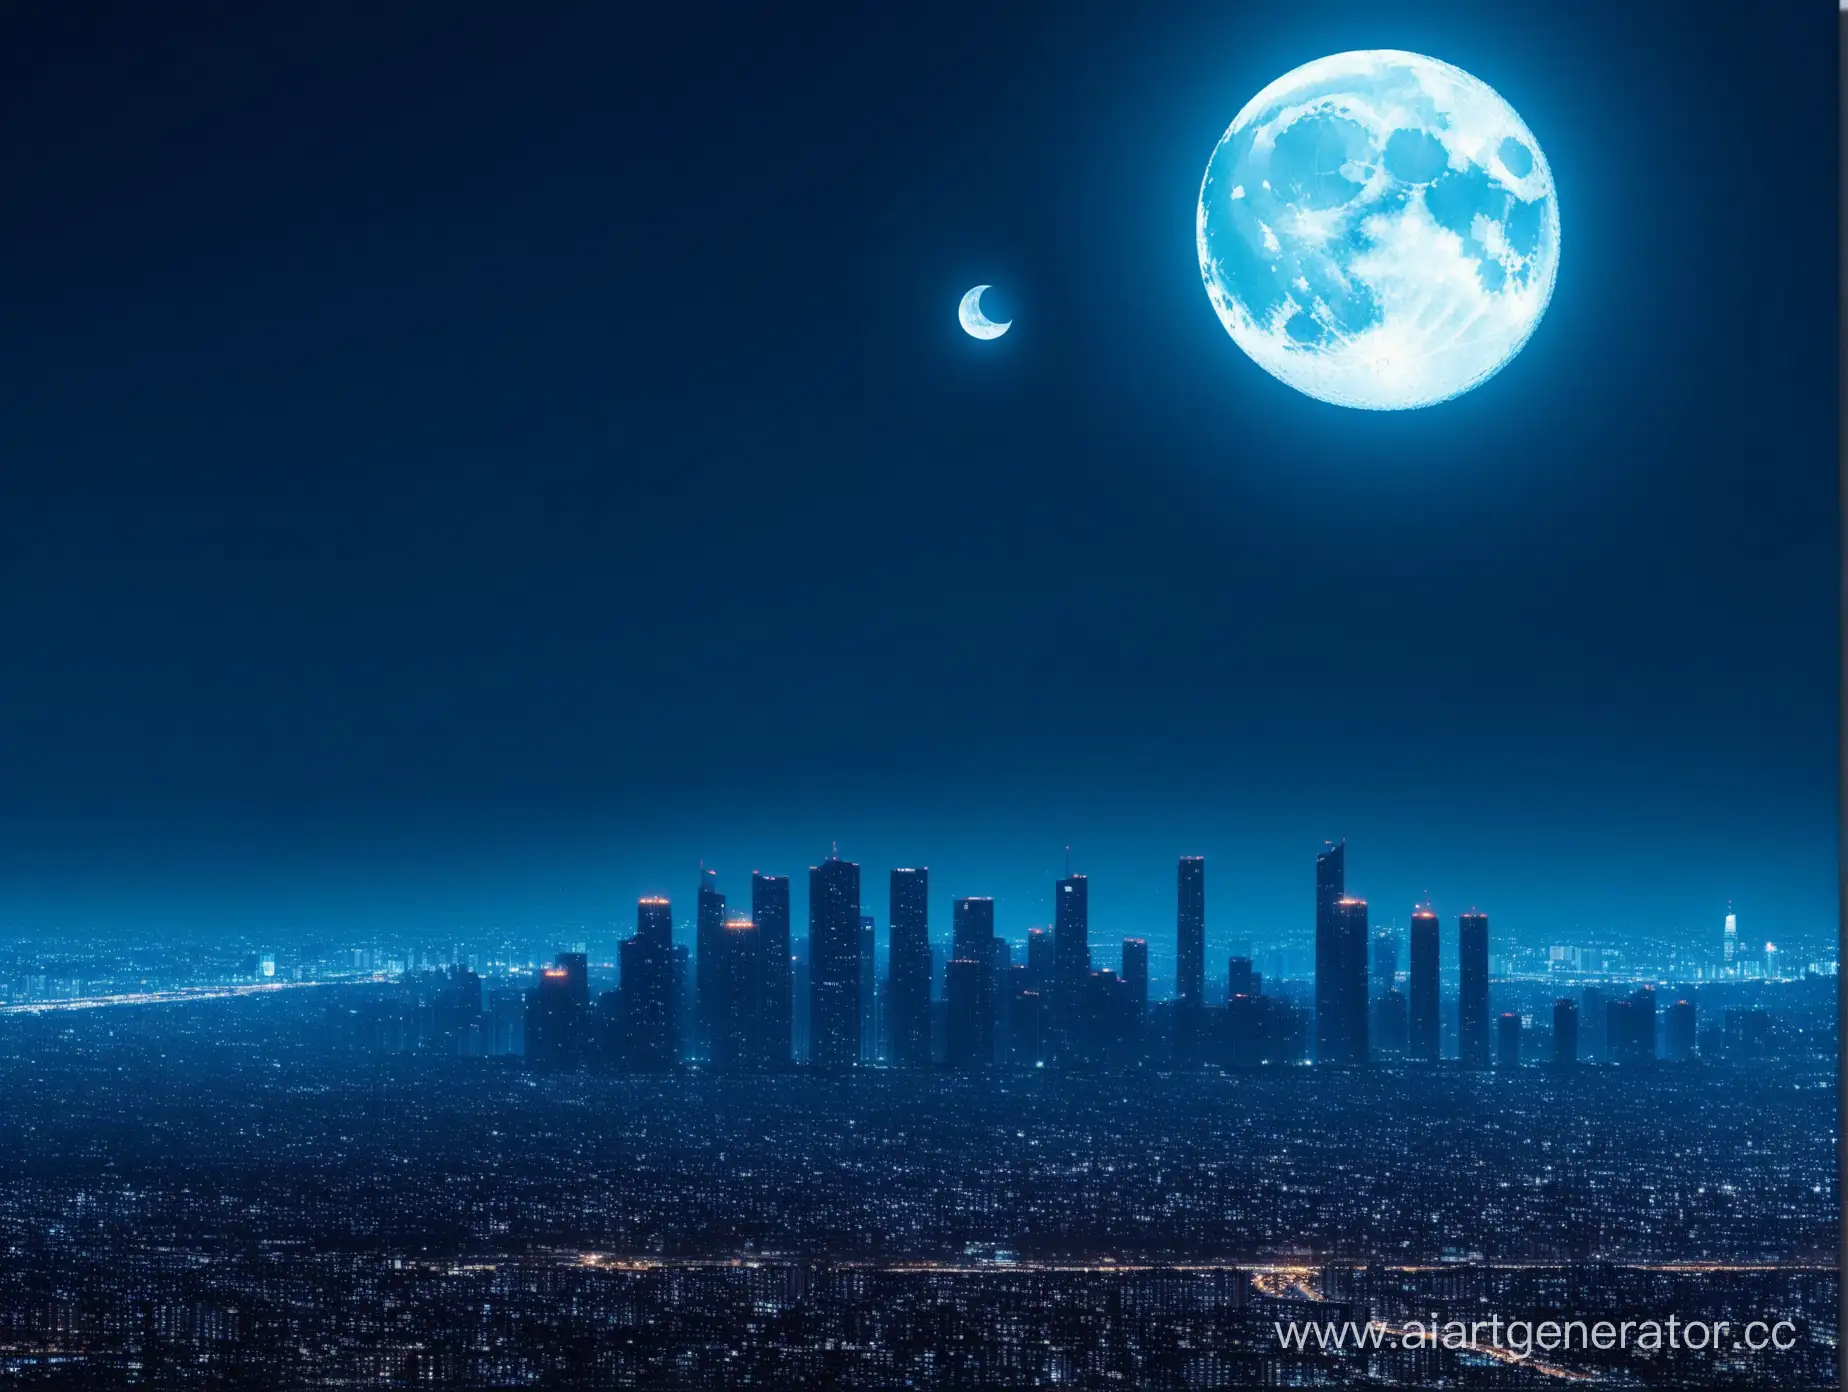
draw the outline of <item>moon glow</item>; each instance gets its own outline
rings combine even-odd
[[[969,290],[961,299],[958,310],[958,319],[963,330],[972,337],[983,340],[998,338],[1009,330],[1012,321],[997,322],[990,320],[983,312],[980,305],[981,297],[992,286],[978,285]]]
[[[1553,177],[1536,138],[1510,105],[1486,84],[1453,65],[1407,51],[1377,50],[1336,54],[1299,67],[1265,87],[1240,111],[1210,157],[1196,215],[1201,276],[1216,314],[1239,347],[1270,374],[1311,397],[1348,407],[1382,410],[1422,407],[1450,399],[1484,382],[1512,360],[1538,325],[1554,289],[1561,240]]]

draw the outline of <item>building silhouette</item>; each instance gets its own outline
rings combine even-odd
[[[1557,1067],[1571,1067],[1577,1064],[1579,1052],[1579,1010],[1577,1004],[1569,998],[1560,998],[1555,1003],[1553,1014],[1554,1062]]]
[[[644,898],[638,901],[636,934],[619,946],[619,1009],[622,1065],[630,1071],[652,1073],[669,1071],[679,1062],[680,1049],[675,962],[670,901],[663,898]]]
[[[776,1071],[787,1067],[792,1059],[793,1023],[793,985],[789,877],[753,872],[751,891],[751,921],[756,925],[762,970],[761,987],[762,992],[759,1054],[764,1067]]]
[[[855,1066],[860,1057],[861,1027],[861,945],[859,865],[831,856],[820,865],[810,868],[809,938],[809,1063],[821,1069],[846,1069]]]
[[[1199,1060],[1203,1044],[1205,993],[1205,892],[1203,856],[1180,857],[1178,871],[1175,1013],[1175,1052],[1179,1061],[1190,1062]]]
[[[723,977],[724,928],[726,899],[716,888],[716,872],[702,869],[697,896],[695,948],[695,1027],[694,1050],[696,1058],[709,1061],[713,1056],[713,1038],[723,1011],[725,992]]]
[[[1410,930],[1407,997],[1408,1013],[1408,1055],[1415,1060],[1436,1061],[1440,1051],[1440,933],[1438,916],[1427,907],[1413,912]]]
[[[979,1013],[983,964],[973,959],[953,956],[946,966],[946,1062],[952,1070],[971,1070],[985,1066],[987,1060],[981,1050]]]
[[[1459,1058],[1466,1068],[1487,1068],[1491,1061],[1488,951],[1488,921],[1486,915],[1473,911],[1459,916]]]
[[[1337,904],[1338,942],[1338,986],[1340,1059],[1352,1063],[1366,1062],[1369,1048],[1368,967],[1369,930],[1367,901],[1353,897],[1343,897]]]
[[[952,990],[973,990],[973,1000],[965,1003],[956,995],[950,994],[950,1014],[952,1021],[967,1017],[972,1034],[965,1043],[972,1062],[992,1063],[996,1052],[996,1023],[994,901],[986,897],[969,897],[953,900],[952,960],[970,962],[974,969],[950,980]]]
[[[713,1067],[726,1071],[759,1071],[765,1063],[762,1035],[762,1012],[764,968],[760,930],[750,919],[729,918],[721,928],[719,970],[715,973],[719,994],[719,1006],[715,1015],[712,1054]]]
[[[1515,1069],[1521,1066],[1522,1018],[1517,1012],[1503,1012],[1497,1019],[1497,1066],[1501,1069]]]
[[[871,915],[860,914],[859,960],[860,980],[860,1062],[871,1062],[879,1058],[879,1004],[876,986],[876,921]]]
[[[1091,966],[1088,938],[1088,881],[1085,875],[1072,875],[1055,882],[1055,918],[1053,931],[1054,979],[1051,1001],[1057,1057],[1066,1062],[1081,1061],[1084,1054],[1086,1018],[1089,1014],[1089,978]]]
[[[1666,1041],[1668,1058],[1673,1062],[1685,1063],[1693,1060],[1697,1053],[1696,1006],[1691,999],[1682,998],[1676,1000],[1667,1013]]]
[[[542,969],[536,986],[527,996],[525,1014],[525,1054],[530,1061],[541,1067],[567,1069],[576,1068],[585,1061],[590,1031],[590,1018],[587,965],[584,953],[560,953],[553,966]]]
[[[926,1068],[931,1062],[930,1011],[932,964],[928,927],[928,869],[904,868],[891,871],[889,905],[888,982],[886,997],[888,1057],[896,1065]]]
[[[1341,1004],[1341,923],[1337,906],[1345,894],[1345,843],[1327,843],[1316,859],[1314,964],[1315,978],[1314,1036],[1315,1058],[1319,1061],[1346,1061]]]
[[[1149,986],[1149,957],[1147,941],[1141,938],[1125,938],[1121,944],[1120,972],[1127,1023],[1125,1049],[1133,1059],[1140,1060],[1148,1054]]]

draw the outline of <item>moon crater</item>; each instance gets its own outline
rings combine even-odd
[[[1269,85],[1241,110],[1209,159],[1198,206],[1196,245],[1209,301],[1233,339],[1260,367],[1301,392],[1335,404],[1368,409],[1405,409],[1439,403],[1481,384],[1512,360],[1535,329],[1555,287],[1560,239],[1553,179],[1539,144],[1511,106],[1483,82],[1453,66],[1418,54],[1379,50],[1338,54],[1300,67]]]

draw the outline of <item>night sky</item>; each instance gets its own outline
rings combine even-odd
[[[669,892],[688,915],[701,857],[741,901],[753,867],[800,875],[838,839],[884,929],[886,869],[929,863],[940,936],[952,894],[993,893],[1006,937],[1046,921],[1065,850],[1092,879],[1093,944],[1138,932],[1171,949],[1176,855],[1208,855],[1210,973],[1230,943],[1306,936],[1320,841],[1349,838],[1349,886],[1401,925],[1426,891],[1446,920],[1474,903],[1528,942],[1680,929],[1716,936],[1729,898],[1748,938],[1833,938],[1835,824],[1835,17],[1819,4],[1014,5],[96,5],[0,5],[0,557],[0,932],[451,933],[522,925],[610,949],[638,893]],[[1542,143],[1559,186],[1563,259],[1553,305],[1521,356],[1481,389],[1422,412],[1358,413],[1301,397],[1248,362],[1211,313],[1195,261],[1193,213],[1206,158],[1240,106],[1274,76],[1326,52],[1405,47],[1463,66],[1507,97]],[[978,281],[1013,332],[980,344],[956,331],[956,299]]]

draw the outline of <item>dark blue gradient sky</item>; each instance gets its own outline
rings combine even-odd
[[[640,892],[691,893],[700,856],[740,895],[751,866],[797,873],[838,841],[862,863],[882,928],[887,867],[931,863],[943,935],[951,893],[994,893],[1006,935],[1045,920],[1064,845],[1093,877],[1094,938],[1172,935],[1174,856],[1207,853],[1212,943],[1305,932],[1317,844],[1349,837],[1351,886],[1401,922],[1418,895],[1534,940],[1641,929],[1713,932],[1730,897],[1752,936],[1832,936],[1835,826],[1834,18],[1818,5],[1336,3],[1307,6],[650,6],[62,6],[0,11],[0,443],[5,606],[0,612],[0,931],[425,931],[626,921]],[[1508,97],[1546,148],[1560,191],[1563,269],[1545,322],[1510,368],[1461,400],[1413,414],[1353,413],[1297,396],[1246,361],[1210,312],[1193,255],[1194,202],[1207,155],[1246,98],[1296,63],[1352,47],[1409,47],[1464,66]],[[988,345],[955,332],[956,297],[985,280],[1015,331]]]

